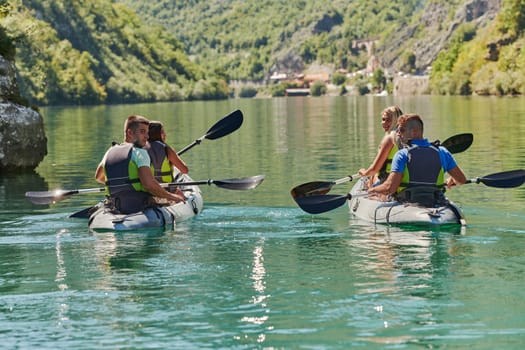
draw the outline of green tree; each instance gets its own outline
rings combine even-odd
[[[323,81],[318,80],[314,82],[310,88],[310,94],[313,96],[320,96],[326,94],[327,90],[327,86],[326,85]]]
[[[379,68],[374,71],[372,77],[372,87],[381,91],[383,90],[386,84],[386,77],[384,71],[384,70]]]
[[[1,21],[15,39],[17,48],[17,65],[20,76],[20,90],[34,104],[87,104],[145,102],[178,99],[198,81],[204,77],[204,71],[187,57],[180,42],[167,31],[157,26],[143,25],[138,17],[124,5],[104,0],[77,1],[63,0],[44,2],[37,0],[25,0]],[[210,81],[213,91],[212,95],[222,98],[223,87]]]
[[[331,82],[335,85],[343,85],[346,81],[346,75],[342,73],[337,72],[333,74],[331,78]]]
[[[0,26],[0,54],[4,57],[9,60],[14,60],[16,52],[16,48],[13,43],[13,39],[7,34],[3,26]],[[0,18],[4,18],[9,15],[9,4],[7,0],[0,0]]]
[[[284,84],[280,83],[271,86],[271,96],[274,97],[280,97],[285,96],[286,92],[286,87]]]

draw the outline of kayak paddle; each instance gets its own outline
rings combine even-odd
[[[351,181],[360,177],[359,173],[358,174],[350,175],[334,181],[314,181],[302,184],[295,187],[291,190],[291,194],[293,198],[315,195],[321,195],[325,194],[329,192],[333,186],[347,182]]]
[[[337,208],[345,204],[349,200],[354,197],[368,196],[368,193],[364,193],[354,196],[349,193],[345,195],[314,195],[294,198],[299,207],[304,211],[311,214],[318,214],[326,212]]]
[[[243,113],[239,110],[235,110],[214,124],[204,135],[197,139],[187,146],[181,150],[176,154],[180,155],[184,153],[195,146],[199,144],[205,139],[213,140],[220,138],[229,134],[238,129],[242,125],[243,119]]]
[[[51,191],[30,191],[25,193],[26,198],[30,201],[35,204],[53,204],[63,200],[67,199],[71,196],[77,194],[92,193],[99,192],[103,192],[106,190],[103,188],[90,188],[87,189],[63,190],[59,189]]]
[[[347,182],[352,181],[360,176],[359,174],[355,174],[333,181],[314,181],[302,184],[295,187],[290,191],[293,198],[312,195],[320,195],[328,193],[333,186]],[[452,153],[459,153],[464,151],[469,148],[473,141],[473,134],[469,133],[464,133],[451,136],[442,143],[436,142],[446,148]]]
[[[161,187],[178,186],[186,186],[207,184],[212,185],[213,184],[220,188],[232,190],[250,190],[255,188],[264,180],[265,176],[263,175],[259,175],[250,177],[215,180],[210,179],[206,180],[185,182],[161,183]],[[71,196],[77,194],[100,192],[104,192],[105,188],[92,188],[88,189],[65,190],[43,191],[38,191],[26,192],[25,196],[34,204],[52,204],[67,199]]]
[[[256,176],[218,180],[213,180],[211,179],[198,181],[180,182],[168,183],[166,184],[162,183],[161,186],[166,187],[170,185],[180,186],[201,185],[205,184],[210,185],[216,185],[217,187],[232,190],[250,190],[255,188],[264,180],[265,176],[263,175],[256,175]]]
[[[351,199],[353,197],[367,196],[367,193],[361,193],[357,195],[351,195],[350,193],[345,195],[314,195],[294,198],[299,207],[304,211],[308,213],[315,214],[323,213],[337,208],[345,204],[347,200]],[[466,184],[473,183],[482,183],[487,186],[498,188],[512,188],[521,186],[525,181],[525,170],[511,170],[492,174],[467,180]]]
[[[491,174],[483,177],[479,177],[467,180],[466,184],[467,183],[482,183],[487,186],[491,187],[500,188],[512,188],[521,186],[525,181],[525,170],[519,169],[521,170],[514,170]]]
[[[460,153],[466,150],[470,147],[473,142],[473,133],[464,133],[462,134],[458,134],[451,137],[447,139],[442,143],[440,145],[446,148],[449,152],[453,154]]]

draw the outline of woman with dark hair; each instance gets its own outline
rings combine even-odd
[[[155,178],[160,182],[168,183],[173,182],[173,165],[182,173],[188,173],[188,167],[184,162],[170,146],[165,143],[166,135],[164,128],[161,122],[157,121],[151,121],[149,125],[149,144],[146,148],[149,154],[154,171]]]

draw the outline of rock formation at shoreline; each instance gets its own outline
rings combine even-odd
[[[16,69],[14,63],[0,56],[0,173],[32,170],[37,167],[47,153],[47,139],[45,134],[42,116],[35,110],[22,104],[16,79]]]

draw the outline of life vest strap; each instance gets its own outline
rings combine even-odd
[[[118,178],[108,179],[105,183],[105,185],[112,187],[123,186],[128,184],[139,183],[140,181],[140,179],[138,178],[130,179],[126,177],[122,177]]]
[[[167,176],[172,175],[172,172],[170,171],[165,171],[157,170],[156,168],[155,172],[155,176]]]

